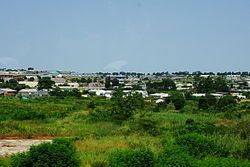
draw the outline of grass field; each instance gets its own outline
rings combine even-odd
[[[124,149],[128,148],[133,149],[144,147],[150,148],[157,157],[163,150],[166,145],[172,145],[180,134],[194,132],[202,135],[214,141],[230,152],[227,158],[235,159],[241,162],[248,162],[248,157],[242,155],[242,152],[247,151],[247,144],[249,140],[250,131],[249,127],[250,119],[249,115],[250,103],[247,101],[237,104],[235,111],[202,111],[198,109],[196,101],[187,101],[185,108],[177,112],[171,104],[157,112],[152,112],[152,107],[150,103],[145,106],[144,111],[139,111],[130,119],[125,121],[107,120],[92,120],[89,113],[93,110],[87,106],[91,101],[95,101],[95,108],[105,108],[110,102],[109,100],[94,97],[81,99],[71,98],[59,99],[50,97],[46,98],[23,100],[16,97],[0,97],[0,138],[8,139],[9,138],[35,138],[74,137],[78,139],[75,143],[78,153],[80,157],[82,166],[94,166],[97,162],[103,165],[107,163],[109,154],[116,149]],[[191,130],[186,127],[186,120],[192,120],[197,123],[197,127]],[[7,165],[9,161],[9,157],[1,157],[0,159]],[[232,114],[241,113],[240,117],[234,116],[228,117],[227,115],[232,112]],[[213,160],[218,157],[211,155]],[[197,162],[202,160],[197,159]]]

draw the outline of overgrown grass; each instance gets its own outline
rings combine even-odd
[[[62,99],[52,98],[44,98],[24,100],[14,97],[0,97],[0,138],[14,137],[23,138],[40,138],[63,137],[76,137],[79,139],[75,144],[83,166],[91,166],[107,164],[108,156],[113,151],[117,149],[138,149],[146,147],[150,149],[156,157],[164,151],[164,147],[169,145],[173,146],[178,136],[187,133],[193,133],[192,128],[187,128],[187,120],[193,120],[201,130],[199,133],[209,140],[214,141],[218,144],[229,150],[229,156],[223,160],[226,164],[232,157],[234,162],[241,162],[248,163],[246,157],[239,153],[247,149],[248,127],[250,121],[249,110],[250,103],[246,102],[237,105],[234,112],[243,112],[245,113],[241,118],[237,117],[230,119],[224,116],[226,111],[199,111],[197,105],[197,101],[189,100],[181,111],[176,111],[173,105],[169,104],[158,112],[153,111],[155,104],[148,102],[143,110],[138,110],[136,115],[126,121],[106,120],[93,120],[89,113],[97,108],[107,108],[110,104],[109,100],[95,97],[78,99],[74,98],[66,98]],[[15,114],[19,111],[25,111],[25,113],[42,113],[46,116],[41,119],[36,116],[18,120]],[[199,164],[203,164],[211,162],[215,163],[219,158],[215,156],[206,158],[204,163],[199,160],[194,160]],[[211,132],[207,132],[206,125],[214,126],[216,130]],[[8,164],[9,158],[0,158],[1,163]],[[94,101],[94,105],[90,108],[88,104]],[[177,133],[183,131],[186,133]]]

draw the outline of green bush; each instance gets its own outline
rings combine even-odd
[[[201,97],[198,102],[198,105],[199,109],[203,109],[205,110],[211,107],[216,105],[217,100],[214,96],[210,95],[206,95],[205,97]]]
[[[231,96],[225,96],[221,98],[220,98],[217,103],[216,107],[218,108],[216,109],[223,110],[234,107],[236,105],[236,101],[235,97]]]
[[[12,119],[17,120],[24,120],[39,119],[44,119],[46,118],[46,114],[43,112],[28,111],[26,110],[16,110],[18,111],[14,111],[12,114]]]
[[[191,120],[187,120],[185,125],[181,126],[179,130],[176,131],[176,134],[181,135],[191,133],[197,133],[201,134],[199,133],[206,134],[212,134],[220,130],[214,125],[210,123],[205,123],[191,122]]]
[[[248,162],[241,161],[230,158],[220,158],[211,157],[204,159],[198,162],[198,166],[205,167],[249,167],[250,165],[250,163]]]
[[[172,95],[171,98],[172,102],[174,105],[176,110],[178,110],[182,109],[185,105],[185,99],[183,95],[179,93],[176,93]]]
[[[154,165],[154,159],[153,152],[150,150],[145,148],[141,148],[141,149],[132,150],[130,149],[122,150],[118,150],[114,152],[113,151],[109,157],[109,166],[112,167],[153,167]]]
[[[204,136],[198,134],[192,133],[194,134],[187,134],[179,136],[176,139],[176,143],[180,146],[191,155],[197,158],[202,158],[208,155],[222,156],[227,156],[229,153],[226,149],[220,146],[214,141]]]
[[[15,155],[11,158],[11,166],[16,167],[28,167],[37,166],[58,167],[76,167],[80,166],[80,162],[77,155],[76,156],[76,151],[72,141],[69,139],[56,139],[51,143],[44,143],[36,146],[32,146],[28,152]]]
[[[134,125],[133,123],[133,127],[131,127],[139,131],[146,132],[154,136],[160,135],[161,133],[160,129],[157,127],[157,123],[159,122],[150,119],[148,118],[141,118],[135,121],[137,122]]]
[[[165,147],[163,152],[161,153],[160,154],[157,159],[156,167],[191,167],[195,166],[195,162],[193,158],[177,146],[176,145],[174,146],[167,146]]]
[[[96,121],[101,120],[103,121],[108,120],[112,117],[111,116],[110,112],[102,108],[98,107],[96,108],[93,110],[92,110],[89,112],[90,118],[92,121]]]
[[[4,161],[0,159],[0,167],[7,167],[7,166]]]

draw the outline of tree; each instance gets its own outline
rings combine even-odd
[[[173,94],[171,97],[172,102],[174,105],[176,110],[178,110],[182,109],[185,105],[185,99],[183,95],[179,93],[175,93],[177,94]]]
[[[50,77],[42,77],[44,78],[39,78],[38,84],[38,88],[39,90],[46,89],[47,89],[47,90],[52,88],[52,87],[55,83],[56,82],[52,81]]]
[[[110,85],[111,80],[110,77],[106,77],[105,80],[105,88],[108,89],[111,87],[111,83]]]
[[[198,107],[201,109],[208,109],[208,108],[216,105],[217,101],[217,100],[214,96],[206,94],[208,95],[205,96],[200,98],[198,103]]]
[[[83,76],[80,80],[81,84],[82,83],[88,82],[87,81]]]
[[[88,83],[88,84],[92,82],[92,79],[90,78],[88,78],[86,82]]]
[[[236,99],[232,96],[225,96],[221,98],[220,98],[217,103],[216,107],[218,108],[216,109],[223,110],[224,110],[228,108],[228,107],[232,107],[236,105]]]
[[[116,78],[112,79],[111,83],[112,81],[112,86],[119,86],[119,80]]]
[[[218,77],[214,78],[210,77],[210,76],[206,78],[198,77],[200,76],[196,76],[195,75],[193,84],[195,88],[198,93],[203,93],[220,92],[227,92],[229,91],[229,87],[228,87],[226,79],[222,77]]]
[[[152,90],[152,89],[155,90],[159,91],[172,90],[176,90],[176,86],[173,80],[169,78],[165,79],[161,80],[163,81],[157,82],[148,82],[147,85],[147,89]]]
[[[217,77],[216,79],[215,77],[214,84],[215,90],[218,92],[229,92],[229,87],[228,87],[226,79],[222,77]]]
[[[133,94],[131,93],[127,95],[126,96],[122,90],[123,89],[118,88],[117,90],[116,88],[111,99],[112,100],[111,115],[114,118],[120,120],[126,120],[132,117],[137,109],[142,109],[144,106],[144,100],[141,94],[137,93]]]
[[[32,146],[28,152],[26,153],[20,153],[16,155],[14,155],[11,159],[11,166],[16,167],[26,167],[39,166],[54,167],[58,166],[63,167],[76,167],[80,166],[80,162],[78,157],[76,154],[76,150],[72,142],[74,142],[69,140],[71,139],[54,139],[52,143],[44,143],[36,146]]]
[[[165,90],[176,90],[176,85],[172,79],[167,78],[162,80],[163,88]]]

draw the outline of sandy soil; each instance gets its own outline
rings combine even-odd
[[[37,145],[46,142],[51,142],[51,140],[47,140],[29,139],[12,139],[10,140],[6,139],[2,139],[4,140],[0,140],[0,156],[5,156],[13,154],[20,152],[22,152],[27,151],[30,147],[32,145]]]

